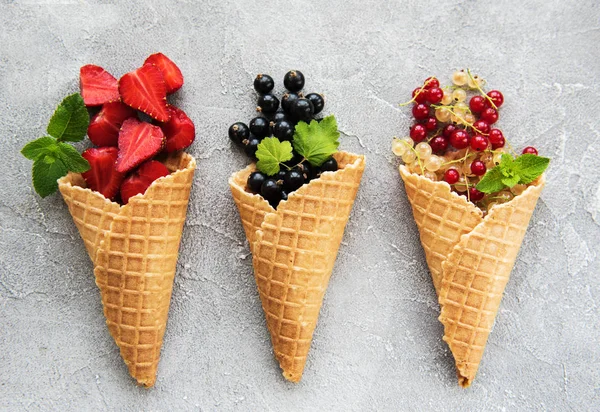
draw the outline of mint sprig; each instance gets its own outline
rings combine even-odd
[[[41,197],[45,197],[55,192],[58,188],[57,180],[65,175],[70,171],[81,173],[89,170],[90,166],[87,160],[83,158],[75,148],[64,141],[75,142],[80,141],[85,137],[89,123],[89,116],[83,100],[80,94],[76,93],[65,98],[56,109],[47,127],[48,136],[44,136],[25,145],[21,151],[23,156],[33,161],[32,176],[34,189]]]
[[[518,184],[529,184],[541,175],[549,165],[550,159],[548,158],[531,154],[524,154],[514,159],[508,154],[503,154],[499,165],[488,171],[477,185],[477,190],[486,193],[494,193],[506,188],[510,188]]]
[[[256,156],[258,160],[257,167],[260,171],[270,176],[279,172],[281,163],[288,161],[293,158],[292,149],[292,145],[287,141],[280,142],[276,137],[264,138],[261,143],[257,147]]]

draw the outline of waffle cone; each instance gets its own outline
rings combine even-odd
[[[327,172],[289,195],[289,199],[280,203],[276,211],[260,196],[245,191],[247,178],[255,168],[254,164],[232,175],[229,184],[242,221],[253,256],[254,274],[276,357],[280,364],[285,378],[293,382],[299,382],[302,376],[323,299],[364,169],[365,161],[363,156],[340,152],[335,155],[339,168],[337,172]]]
[[[193,157],[183,152],[167,157],[164,163],[172,173],[153,182],[144,194],[132,197],[127,205],[122,206],[107,199],[99,193],[86,188],[84,179],[78,174],[70,173],[59,180],[59,188],[82,238],[94,266],[94,272],[100,293],[108,327],[132,376],[141,384],[149,387],[154,385],[168,313],[180,242],[196,163]]]
[[[421,241],[436,290],[441,310],[439,319],[444,326],[444,341],[448,343],[455,360],[459,383],[462,387],[469,387],[476,374],[507,283],[532,214],[545,182],[543,176],[528,187],[525,191],[508,202],[495,206],[484,218],[480,209],[463,197],[452,192],[446,182],[435,182],[422,176],[410,173],[406,166],[401,166],[400,171],[419,231]]]

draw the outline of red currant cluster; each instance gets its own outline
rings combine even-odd
[[[487,195],[477,190],[475,186],[488,170],[499,164],[502,154],[511,150],[501,130],[493,126],[499,119],[499,108],[504,104],[504,96],[499,90],[483,91],[484,80],[468,71],[460,70],[452,74],[452,85],[441,88],[438,79],[434,77],[427,78],[421,87],[414,89],[409,104],[414,103],[411,111],[416,122],[410,128],[409,137],[402,139],[394,139],[392,146],[393,152],[402,159],[411,172],[423,175],[435,181],[446,181],[455,192],[465,196],[485,212],[493,205],[509,200],[525,188],[515,188]],[[528,146],[522,153],[537,154],[537,149]]]

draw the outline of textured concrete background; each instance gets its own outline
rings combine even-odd
[[[98,1],[0,1],[0,368],[0,410],[65,410],[377,410],[388,409],[441,410],[600,410],[599,238],[600,228],[599,74],[600,8],[597,1],[440,1],[427,5],[415,0],[377,5],[356,1],[271,2],[254,0],[234,2]],[[118,77],[140,65],[148,54],[161,50],[179,64],[187,82],[174,99],[197,124],[198,137],[191,151],[199,161],[184,237],[156,387],[150,391],[134,386],[105,325],[91,264],[60,195],[41,200],[29,184],[31,163],[17,153],[28,140],[41,136],[57,102],[78,89],[78,69],[86,63],[100,64]],[[458,388],[452,357],[441,337],[438,308],[416,229],[390,147],[391,136],[406,134],[411,121],[406,110],[397,107],[431,73],[446,80],[455,68],[471,67],[504,93],[506,101],[499,124],[516,148],[532,144],[552,159],[547,186],[533,216],[475,383],[468,391]],[[280,90],[282,75],[293,67],[307,75],[307,91],[322,91],[327,97],[326,111],[336,115],[344,135],[342,148],[367,155],[368,164],[327,293],[303,381],[298,386],[285,382],[274,359],[252,274],[250,254],[226,181],[230,173],[247,165],[247,158],[230,144],[226,134],[229,124],[253,117],[252,79],[259,71],[273,74]]]

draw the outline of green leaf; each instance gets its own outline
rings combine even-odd
[[[47,132],[60,141],[70,141],[75,142],[80,141],[85,137],[89,123],[89,115],[85,106],[83,99],[80,94],[76,93],[66,97],[56,109],[48,125]]]
[[[48,160],[45,158],[39,158],[34,162],[32,174],[34,188],[37,193],[43,198],[55,192],[58,188],[57,180],[68,173],[67,168],[60,159],[55,158],[52,162],[52,156],[48,156]]]
[[[296,125],[293,142],[294,147],[297,152],[306,159],[314,166],[319,166],[328,159],[336,152],[339,145],[338,139],[340,135],[337,128],[337,123],[334,116],[328,116],[320,122],[313,120],[308,124],[304,122],[300,122]]]
[[[274,137],[263,139],[261,143],[257,147],[256,156],[258,160],[257,165],[258,170],[270,176],[279,172],[280,168],[280,164],[293,158],[291,142],[285,141],[282,142]]]
[[[502,181],[504,177],[500,169],[500,166],[497,166],[487,172],[476,186],[477,190],[486,193],[494,193],[499,191],[505,188],[506,186]]]
[[[56,148],[57,142],[53,137],[45,136],[33,141],[32,141],[25,145],[21,151],[21,154],[28,159],[36,161],[40,157],[49,153],[53,153]]]
[[[69,170],[77,173],[81,173],[85,172],[90,169],[90,165],[88,161],[84,158],[81,155],[74,147],[68,144],[64,143],[58,143],[58,157]]]
[[[518,183],[522,184],[526,184],[530,183],[538,177],[545,171],[549,164],[550,160],[549,158],[531,154],[523,154],[515,159],[514,164],[514,168],[520,179]]]
[[[510,176],[504,177],[501,180],[503,184],[510,188],[516,185],[519,181],[519,176],[515,174]]]

